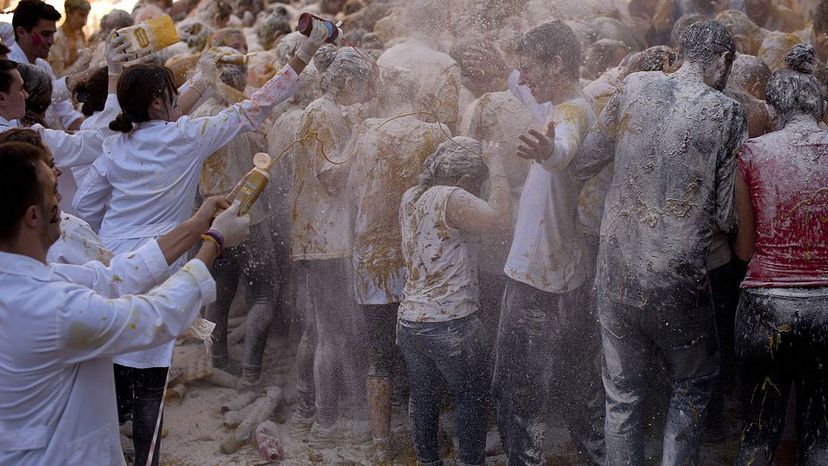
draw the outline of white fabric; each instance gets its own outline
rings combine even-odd
[[[98,231],[105,245],[117,254],[138,248],[148,240],[166,233],[191,216],[202,165],[208,157],[242,132],[253,130],[261,124],[276,105],[291,96],[295,90],[298,77],[291,67],[287,66],[248,100],[234,105],[214,116],[199,118],[181,117],[177,122],[153,121],[139,123],[131,133],[112,136],[104,141],[104,155],[95,161],[79,190],[73,206],[78,215]],[[115,363],[134,368],[169,367],[174,343],[170,342],[158,348],[115,357]]]
[[[76,120],[84,117],[81,113],[74,109],[71,99],[72,97],[66,85],[65,78],[58,79],[51,66],[45,59],[37,58],[33,64],[47,73],[51,79],[53,84],[52,97],[52,103],[47,110],[46,119],[49,125],[57,128],[66,129]],[[8,55],[9,59],[18,63],[31,64],[20,46],[16,42],[10,46],[11,51]]]
[[[291,192],[292,215],[291,260],[320,260],[350,257],[352,252],[351,209],[350,197],[336,188],[337,181],[347,180],[349,163],[341,154],[350,138],[353,125],[344,110],[326,96],[313,101],[305,110],[297,128],[296,139],[305,138],[302,142],[297,144],[291,160],[294,177]],[[315,133],[324,144],[320,144],[309,136]],[[325,156],[333,162],[326,161]]]
[[[21,466],[60,465],[106,466],[124,464],[119,439],[112,361],[115,354],[153,346],[173,339],[187,328],[202,307],[215,299],[215,283],[203,262],[195,260],[147,295],[133,296],[161,283],[168,276],[168,268],[158,244],[152,242],[140,250],[113,258],[109,269],[94,261],[84,266],[58,265],[47,266],[27,256],[0,252],[0,464]]]
[[[478,268],[476,250],[463,232],[448,225],[446,218],[447,202],[452,193],[461,188],[445,186],[436,186],[430,188],[418,198],[414,198],[421,188],[415,187],[408,190],[403,197],[400,209],[400,222],[402,233],[403,255],[408,272],[403,299],[398,312],[398,320],[412,322],[444,322],[468,316],[478,310],[479,300]]]
[[[95,112],[84,120],[80,126],[80,130],[96,130],[101,129],[108,132],[108,126],[118,115],[121,111],[118,99],[116,93],[109,93],[107,96],[104,109],[100,111]],[[91,163],[70,168],[77,187],[81,185],[85,177],[89,172],[91,167]],[[65,198],[67,196],[61,191]],[[70,199],[74,200],[74,196]],[[113,132],[108,134],[115,134]]]
[[[102,152],[102,143],[109,130],[91,130],[79,131],[71,134],[60,130],[52,130],[36,124],[29,128],[38,132],[46,145],[50,148],[55,159],[55,165],[65,171],[80,166],[89,166]],[[62,211],[75,214],[72,206],[77,187],[72,174],[67,172],[64,176],[59,177],[59,191],[63,197],[60,206]],[[17,120],[9,121],[0,116],[0,132],[13,128],[21,128]]]
[[[555,122],[555,150],[553,156],[542,164],[532,163],[521,196],[513,241],[504,271],[511,278],[550,293],[564,293],[578,288],[586,280],[587,272],[584,238],[577,227],[578,196],[582,186],[572,175],[568,167],[582,139],[596,118],[592,107],[585,98],[579,97],[554,107],[532,104],[533,100],[524,102],[534,115],[542,108],[549,110],[543,127],[549,122]],[[513,94],[520,99],[526,96],[512,87]]]
[[[113,255],[87,223],[79,218],[67,213],[61,213],[61,236],[49,249],[46,261],[50,264],[67,264],[82,265],[94,261],[108,265]]]

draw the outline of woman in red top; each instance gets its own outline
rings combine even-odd
[[[736,352],[742,366],[745,386],[745,410],[743,434],[736,465],[771,465],[783,428],[788,395],[792,383],[796,391],[797,423],[800,465],[828,465],[828,286],[828,132],[817,126],[823,115],[823,90],[812,73],[815,62],[813,47],[801,44],[790,50],[786,57],[787,68],[775,72],[767,85],[767,102],[775,113],[778,131],[748,141],[742,151],[736,176],[736,198],[741,220],[735,250],[741,259],[750,261],[737,314],[736,329]]]

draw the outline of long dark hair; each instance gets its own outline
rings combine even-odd
[[[178,92],[174,84],[172,72],[164,66],[148,64],[137,64],[127,68],[118,80],[117,89],[117,96],[122,110],[118,117],[109,124],[110,130],[128,133],[132,131],[134,123],[149,121],[148,110],[154,98],[165,96],[171,102]]]

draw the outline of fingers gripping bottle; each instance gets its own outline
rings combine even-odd
[[[120,29],[115,34],[120,37],[125,37],[130,44],[126,51],[131,59],[141,58],[149,55],[156,51],[160,50],[180,41],[180,37],[170,16],[166,15],[132,26]]]
[[[237,199],[241,202],[239,212],[240,216],[247,214],[252,206],[260,196],[270,181],[270,176],[267,170],[270,164],[270,157],[264,153],[258,153],[254,155],[254,168],[250,171],[241,179],[227,196],[227,200],[232,202]]]
[[[337,42],[342,37],[343,33],[341,29],[333,22],[308,13],[302,13],[299,18],[297,30],[303,35],[309,36],[313,28],[313,18],[323,22],[327,31],[327,38],[325,42],[332,44]]]

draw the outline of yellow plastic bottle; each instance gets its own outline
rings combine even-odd
[[[120,37],[125,37],[130,44],[126,51],[130,55],[130,59],[140,58],[167,47],[180,41],[180,38],[171,17],[166,15],[132,26],[117,30],[116,35]]]

